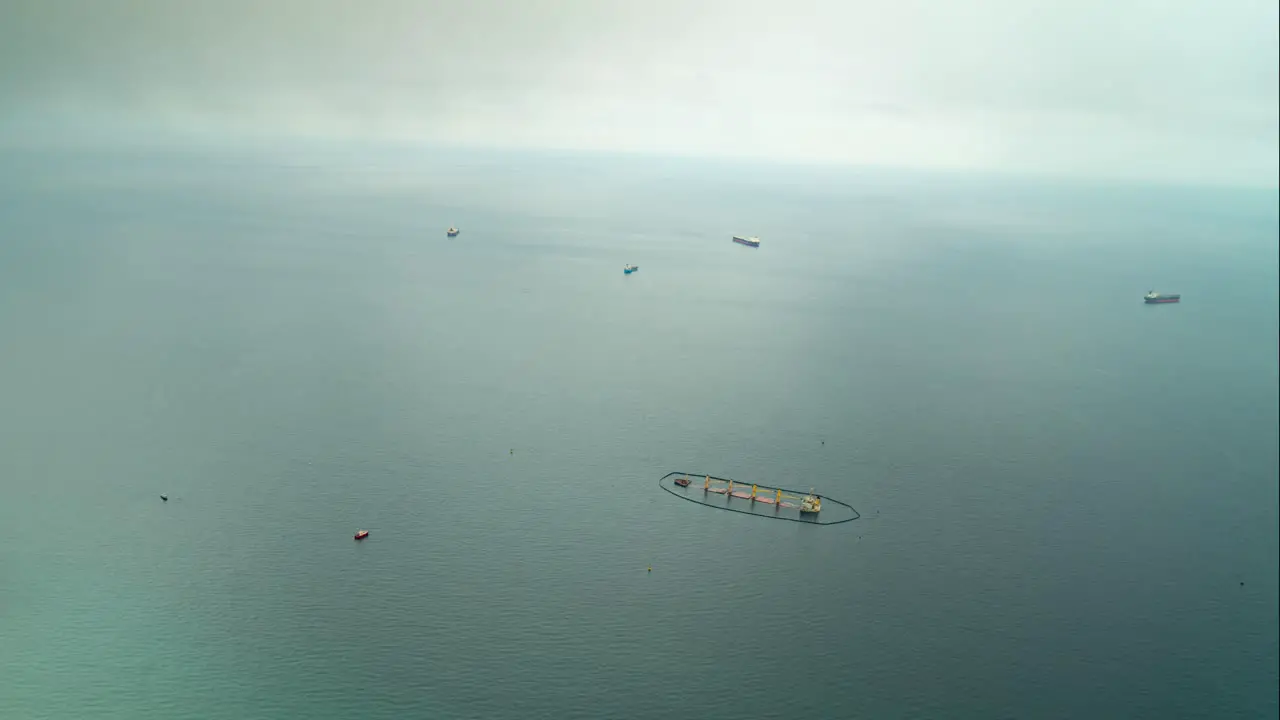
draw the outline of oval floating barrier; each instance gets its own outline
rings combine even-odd
[[[860,518],[860,513],[851,505],[827,496],[817,496],[820,500],[819,508],[815,513],[805,509],[803,500],[809,493],[803,491],[763,485],[737,482],[733,480],[704,474],[681,472],[671,472],[658,479],[659,487],[670,494],[693,503],[717,509],[770,519],[783,520],[820,526],[843,524]],[[821,514],[820,506],[827,503],[846,509],[852,516],[833,520],[821,520],[816,517]],[[770,514],[728,506],[733,499],[746,500],[748,507],[760,506],[773,509],[774,513]],[[690,495],[702,490],[702,495],[720,501],[724,504],[714,504]],[[800,516],[780,514],[784,510],[800,509]],[[800,500],[800,504],[789,502],[785,499]],[[691,481],[677,483],[673,478]]]

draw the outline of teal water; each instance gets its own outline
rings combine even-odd
[[[5,155],[0,172],[0,718],[392,718],[1275,717],[1278,662],[1278,224],[1275,192],[1114,187],[613,159],[270,151],[262,154]],[[655,485],[671,469],[817,489],[858,507],[864,519],[828,529],[761,520],[680,502]],[[1150,289],[1184,293],[1180,306],[1145,307],[1140,295]],[[759,234],[760,250],[731,245],[732,233]]]

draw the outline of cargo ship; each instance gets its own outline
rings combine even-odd
[[[751,247],[759,247],[760,241],[758,237],[750,237],[736,236],[736,235],[732,237],[733,242]]]
[[[817,494],[812,488],[807,492],[754,483],[740,483],[730,479],[704,475],[702,483],[695,485],[697,473],[671,472],[659,479],[659,486],[665,491],[682,499],[717,509],[775,519],[821,525],[839,524],[860,518],[859,513],[846,503]]]
[[[455,227],[450,227],[447,231],[447,237],[457,237],[461,231]]]
[[[1157,304],[1176,303],[1180,302],[1180,294],[1166,294],[1158,293],[1154,291],[1149,291],[1144,297],[1145,304]]]
[[[787,502],[783,499],[801,499],[798,495],[785,494],[781,488],[750,484],[751,490],[749,494],[745,489],[746,483],[736,483],[737,491],[733,480],[712,479],[709,475],[704,478],[703,492],[719,494],[729,498],[736,498],[743,499],[783,508],[797,508],[796,504]],[[675,481],[683,487],[689,486]],[[802,506],[806,499],[802,500]]]

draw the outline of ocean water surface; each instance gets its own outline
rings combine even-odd
[[[0,162],[0,718],[922,718],[1275,717],[1278,707],[1278,229],[1276,194],[611,158],[279,150],[259,153],[7,153]],[[858,507],[862,520],[826,528],[751,518],[678,501],[656,485],[672,469],[817,490]],[[1142,305],[1148,289],[1184,294],[1180,306]],[[762,237],[759,250],[729,243],[743,233]]]

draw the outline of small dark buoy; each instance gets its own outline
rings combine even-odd
[[[1245,583],[1242,580],[1240,583],[1240,586],[1244,586]]]
[[[163,501],[167,502],[168,498],[168,496],[164,494],[161,494],[160,496],[162,500]]]

